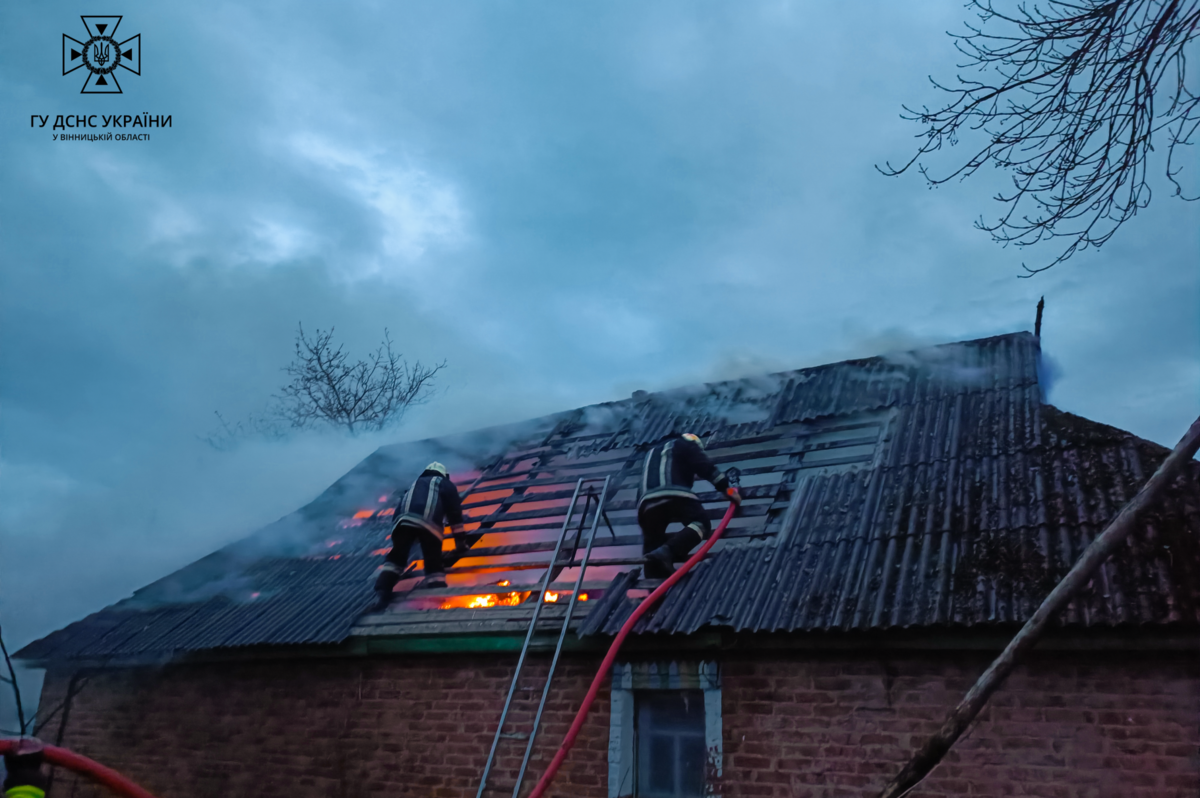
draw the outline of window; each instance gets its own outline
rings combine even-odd
[[[636,717],[635,722],[636,754],[635,767],[638,798],[704,798],[704,773],[706,758],[704,704],[702,690],[683,691],[640,691],[635,694]]]
[[[715,662],[643,662],[618,664],[613,667],[612,702],[609,754],[609,797],[614,798],[716,798],[715,786],[708,783],[706,775],[720,776],[722,765],[720,674]]]

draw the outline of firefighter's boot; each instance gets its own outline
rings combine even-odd
[[[665,544],[645,554],[644,558],[645,564],[643,570],[643,576],[647,579],[665,579],[674,574],[673,555],[669,544]]]
[[[702,542],[703,538],[700,532],[695,529],[691,524],[678,532],[670,536],[666,545],[670,552],[670,556],[677,561],[687,560],[692,549]]]
[[[420,589],[446,588],[447,584],[444,572],[437,572],[426,575],[420,585]]]
[[[400,575],[390,561],[384,567],[377,577],[374,587],[377,600],[373,611],[381,611],[389,605],[393,597],[393,589],[400,580]]]

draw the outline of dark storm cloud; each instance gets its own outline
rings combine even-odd
[[[873,164],[908,157],[918,129],[898,119],[900,105],[937,101],[924,76],[952,76],[955,55],[943,33],[963,21],[957,1],[817,7],[775,0],[745,3],[552,3],[124,4],[122,28],[144,36],[144,68],[120,97],[88,97],[58,71],[59,37],[80,24],[74,6],[9,1],[0,12],[9,42],[0,57],[5,156],[0,162],[3,269],[0,275],[0,603],[10,639],[21,645],[299,507],[381,444],[512,421],[655,389],[1031,328],[1037,297],[1048,296],[1044,340],[1062,372],[1049,398],[1060,406],[1171,445],[1195,413],[1200,367],[1195,233],[1198,209],[1160,196],[1100,254],[1087,254],[1032,281],[1015,280],[1022,258],[1037,264],[1052,252],[1003,250],[970,227],[975,217],[996,215],[994,175],[928,192],[917,178],[883,179]],[[392,434],[348,440],[323,434],[216,453],[199,442],[217,409],[234,419],[255,411],[278,384],[296,323],[332,327],[356,351],[375,345],[386,325],[408,357],[450,361],[438,398]],[[27,124],[30,113],[172,113],[173,127],[137,144],[59,143]]]

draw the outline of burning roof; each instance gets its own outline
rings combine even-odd
[[[1020,622],[1166,450],[1042,404],[1037,379],[1038,339],[1023,332],[926,350],[635,397],[466,436],[383,447],[301,511],[21,650],[24,659],[103,658],[275,644],[338,643],[353,635],[435,634],[456,622],[462,632],[519,629],[549,567],[554,594],[570,593],[598,499],[606,512],[576,608],[581,633],[611,632],[632,610],[640,543],[635,516],[635,484],[645,447],[683,430],[705,435],[716,463],[741,469],[746,502],[715,551],[642,621],[641,631],[691,632],[708,625],[747,631],[885,628]],[[1070,608],[1064,621],[1089,625],[1196,623],[1200,555],[1195,548],[1200,497],[1194,486],[1173,496],[1125,556],[1106,565],[1101,584]],[[362,615],[372,602],[371,579],[390,546],[391,508],[430,458],[446,462],[464,495],[471,549],[451,552],[447,589],[411,591],[416,577],[400,582],[398,600],[385,614]],[[567,520],[564,513],[579,477],[610,476],[610,489]],[[721,495],[700,494],[714,521],[724,511]],[[568,529],[561,558],[549,561],[563,525]],[[561,618],[561,601],[545,616]]]

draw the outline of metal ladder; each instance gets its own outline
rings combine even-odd
[[[510,708],[549,586],[562,570],[572,566],[591,503],[595,498],[596,506],[585,550],[559,635],[536,714],[529,735],[525,753],[512,795],[517,798],[530,759],[539,725],[559,658],[595,540],[599,520],[603,516],[610,533],[615,539],[615,535],[604,508],[612,476],[605,476],[598,497],[589,487],[569,560],[559,561],[559,555],[567,536],[578,499],[585,483],[599,482],[601,478],[580,478],[577,482],[558,540],[538,593],[538,598],[497,727],[475,798],[482,798]]]

